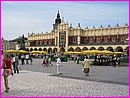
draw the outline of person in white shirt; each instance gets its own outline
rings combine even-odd
[[[22,53],[21,58],[22,66],[24,63],[24,55]]]
[[[62,66],[60,56],[57,58],[57,74],[62,74]]]
[[[18,65],[16,65],[16,56],[14,54],[12,58],[12,63],[14,71],[15,74],[17,70],[17,73],[19,73]]]
[[[26,54],[25,59],[26,57],[26,64],[28,64],[29,56],[29,54]]]
[[[51,57],[49,57],[48,62],[50,66],[54,65],[51,63]]]

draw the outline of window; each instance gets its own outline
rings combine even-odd
[[[76,43],[76,37],[73,37],[73,43]]]
[[[100,38],[97,38],[97,42],[100,42]]]
[[[61,41],[64,41],[65,39],[65,35],[63,34],[61,34]]]
[[[55,39],[53,39],[53,44],[55,44]]]
[[[88,42],[87,41],[87,38],[84,38],[84,43]]]
[[[104,42],[107,42],[107,37],[105,37],[104,40]]]
[[[49,42],[50,46],[51,44],[51,39]]]
[[[112,41],[115,41],[115,37],[112,37]]]
[[[5,45],[5,51],[6,49],[6,43]]]
[[[46,39],[44,42],[45,46],[47,43]]]
[[[90,42],[93,42],[93,38],[90,38]]]
[[[40,41],[40,45],[42,45],[42,41]]]
[[[38,45],[38,41],[36,41],[36,45]]]
[[[124,39],[125,38],[121,37],[121,41],[124,41]]]

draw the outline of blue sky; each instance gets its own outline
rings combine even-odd
[[[82,28],[88,27],[91,28],[94,26],[97,27],[101,27],[99,26],[103,25],[103,27],[107,27],[110,23],[111,26],[115,26],[117,23],[122,26],[124,26],[127,22],[128,24],[128,2],[2,2],[2,37],[7,40],[16,38],[22,35],[23,33],[27,38],[28,33],[34,32],[35,33],[39,33],[48,31],[49,33],[52,29],[52,25],[54,22],[59,8],[61,18],[64,17],[64,21],[72,24],[73,27],[77,27],[78,23],[80,23]]]

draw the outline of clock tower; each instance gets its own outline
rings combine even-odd
[[[57,17],[55,20],[55,24],[53,24],[53,30],[57,30],[58,23],[59,25],[61,22],[59,11],[58,10]]]

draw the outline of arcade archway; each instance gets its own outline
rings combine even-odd
[[[58,51],[57,47],[56,49],[55,47],[53,50],[53,53],[57,53]]]
[[[80,52],[81,51],[80,47],[76,47],[75,51]]]
[[[60,48],[60,52],[63,53],[65,52],[65,50],[62,46],[62,48]]]
[[[50,47],[48,50],[48,53],[52,53],[52,49]]]
[[[114,52],[113,48],[111,47],[107,47],[106,50]]]
[[[96,48],[95,47],[91,47],[90,50],[96,50]]]
[[[83,51],[88,50],[88,48],[87,47],[83,47],[82,50]]]
[[[47,52],[47,49],[46,48],[42,48],[44,49],[42,50]]]
[[[67,50],[69,51],[73,51],[74,53],[74,49],[71,47]]]
[[[101,51],[105,49],[103,47],[99,47],[99,48],[97,49]]]

